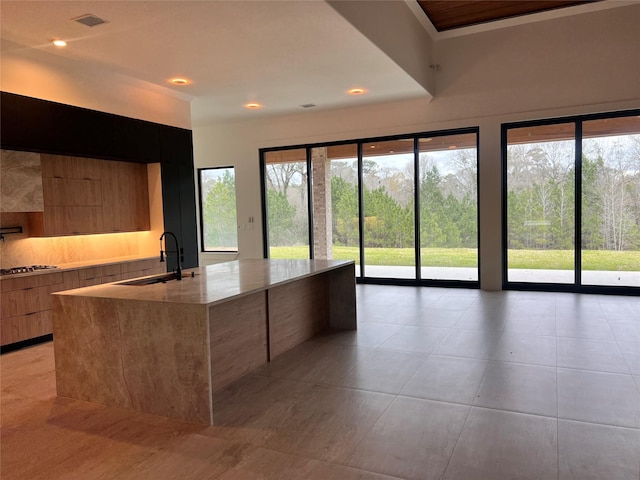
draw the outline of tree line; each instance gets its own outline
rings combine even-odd
[[[580,239],[584,250],[640,250],[640,136],[632,135],[614,139],[596,139],[583,141],[582,170],[582,199],[575,199],[576,183],[576,168],[574,159],[573,142],[551,142],[513,146],[509,148],[507,162],[507,187],[508,247],[514,249],[542,249],[565,250],[575,248],[575,214],[578,201],[582,210]]]
[[[420,179],[420,226],[421,244],[425,247],[462,247],[475,248],[477,244],[477,221],[475,155],[468,152],[461,152],[458,161],[473,169],[474,174],[465,176],[455,173],[441,175],[438,168],[425,160]],[[364,238],[366,247],[397,248],[412,248],[415,240],[415,212],[412,162],[405,168],[381,168],[375,161],[365,160],[363,171]],[[306,187],[303,163],[269,165],[267,169],[267,197],[270,246],[305,245],[308,241],[308,233]],[[357,246],[359,233],[358,187],[355,161],[331,161],[331,208],[333,244],[337,246]]]
[[[508,248],[568,250],[575,247],[576,175],[573,141],[509,145],[507,156],[507,225]],[[628,135],[623,137],[583,141],[582,170],[582,248],[589,250],[640,250],[640,135]],[[421,156],[419,166],[420,241],[422,247],[477,248],[477,179],[475,149],[450,152],[445,168],[426,153]],[[415,236],[415,195],[413,161],[391,167],[365,158],[363,165],[364,240],[367,247],[396,248],[413,248]],[[308,241],[307,179],[305,162],[268,165],[266,171],[269,242],[272,246],[307,245]],[[331,161],[331,205],[333,244],[339,246],[357,246],[359,231],[358,190],[356,160]],[[205,237],[211,244],[236,242],[235,189],[233,176],[227,175],[211,184],[203,206],[205,218]]]

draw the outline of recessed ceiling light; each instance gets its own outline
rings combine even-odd
[[[185,78],[173,78],[169,80],[172,84],[180,86],[187,85],[192,82]]]
[[[366,93],[367,91],[367,90],[363,88],[358,87],[356,88],[349,89],[347,93],[351,95],[361,95]]]
[[[57,39],[52,40],[52,42],[55,46],[59,47],[63,47],[67,46],[67,42],[63,40]]]
[[[259,109],[263,107],[263,105],[255,102],[245,103],[244,107],[248,109]]]

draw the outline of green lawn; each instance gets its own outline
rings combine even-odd
[[[542,269],[573,270],[573,252],[566,250],[509,250],[509,268],[520,269]],[[583,251],[583,270],[620,271],[640,271],[640,251],[591,251]],[[477,267],[477,254],[475,249],[455,248],[423,248],[421,251],[422,265],[426,267]],[[414,265],[414,249],[404,248],[397,249],[389,248],[370,248],[366,252],[366,263],[370,265],[393,266],[409,266]],[[302,246],[293,247],[271,247],[271,258],[308,258],[308,247]],[[333,258],[340,260],[354,260],[359,264],[358,247],[333,247]]]

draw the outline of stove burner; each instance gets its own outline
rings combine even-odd
[[[51,265],[33,265],[31,266],[23,266],[15,267],[8,269],[0,269],[0,275],[7,275],[33,272],[38,270],[51,269],[55,269],[59,267]]]

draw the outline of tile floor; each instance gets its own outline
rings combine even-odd
[[[78,478],[343,479],[444,479],[448,480],[555,479],[640,480],[640,297],[631,297],[399,287],[363,285],[358,286],[358,331],[324,334],[291,350],[225,390],[216,404],[214,427],[202,427],[75,401],[56,399],[50,390],[53,376],[51,346],[42,346],[31,372],[49,386],[45,394],[31,384],[18,388],[8,367],[22,352],[3,356],[2,463],[11,478]],[[29,462],[16,462],[27,446],[36,456]],[[38,465],[53,455],[54,470]],[[72,439],[84,433],[82,449]],[[106,442],[102,429],[114,433]],[[29,443],[23,430],[33,430]],[[49,453],[58,444],[62,451]],[[69,459],[81,457],[81,465]]]

